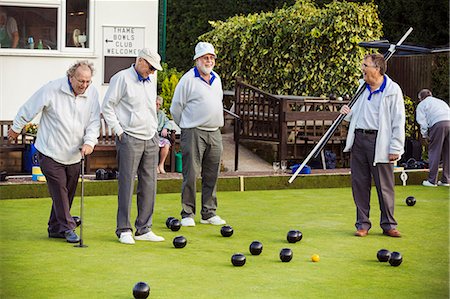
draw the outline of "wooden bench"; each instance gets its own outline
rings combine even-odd
[[[16,140],[8,140],[7,132],[11,127],[14,121],[10,120],[0,120],[0,155],[1,153],[0,168],[1,170],[5,170],[10,173],[19,173],[23,172],[23,154],[26,148],[26,139],[25,134],[21,133]]]
[[[117,169],[116,152],[115,132],[110,128],[102,116],[101,118],[100,134],[98,140],[98,144],[95,146],[94,151],[91,155],[86,157],[86,167],[85,172],[90,173],[94,172],[100,168],[106,168]],[[175,171],[175,153],[178,148],[179,140],[180,136],[176,134],[175,130],[170,131],[170,140],[172,145],[170,149],[168,157],[166,160],[166,165],[169,164],[170,169],[171,173]]]

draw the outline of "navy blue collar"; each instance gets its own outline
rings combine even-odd
[[[69,77],[67,77],[69,87],[71,92],[74,93],[74,90],[71,84]]]
[[[372,92],[371,91],[370,87],[367,83],[366,87],[368,90],[370,94],[369,95],[368,99],[370,102],[372,95],[383,92],[386,86],[386,81],[387,83],[386,77],[384,74],[383,79],[384,77],[382,85],[376,90]]]
[[[135,64],[133,64],[133,67],[137,75],[138,81],[141,81],[145,83],[146,82],[150,82],[150,77],[148,76],[147,78],[143,78],[138,72],[135,67]]]
[[[202,76],[201,76],[199,71],[198,70],[196,66],[195,65],[194,70],[195,77],[198,77],[199,78],[206,83],[210,84],[208,85],[212,85],[212,84],[216,77],[214,73],[212,72],[210,73],[211,77],[208,83]]]

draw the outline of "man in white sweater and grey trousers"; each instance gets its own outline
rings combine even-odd
[[[431,90],[424,89],[419,92],[418,97],[420,101],[416,110],[416,119],[420,127],[420,131],[424,140],[429,140],[428,150],[429,170],[428,179],[422,182],[423,186],[431,187],[442,186],[450,186],[450,114],[450,109],[447,103],[442,100],[432,96]],[[443,166],[442,179],[438,181],[438,173],[441,156],[443,161]]]
[[[160,56],[148,49],[142,49],[139,53],[135,63],[130,67],[115,74],[111,79],[109,87],[104,99],[102,109],[103,116],[109,126],[116,134],[117,157],[119,172],[118,208],[116,234],[122,244],[134,244],[136,240],[157,242],[164,241],[163,237],[155,235],[151,230],[153,213],[156,194],[156,175],[159,147],[159,138],[157,132],[156,95],[156,79],[153,75],[156,70],[162,70],[160,63]],[[136,231],[133,239],[132,226],[130,220],[131,203],[136,172],[138,176],[137,199],[138,214],[135,223]]]
[[[196,178],[201,173],[202,181],[202,206],[200,223],[204,224],[221,225],[227,223],[216,214],[217,204],[216,187],[220,166],[221,156],[223,149],[220,127],[224,125],[223,112],[223,94],[221,80],[217,73],[213,72],[216,57],[214,48],[210,43],[200,42],[195,47],[194,61],[196,65],[181,78],[175,90],[170,110],[175,122],[181,129],[182,171],[183,176],[182,191],[182,201],[181,222],[182,226],[195,226],[194,217],[196,213]]]

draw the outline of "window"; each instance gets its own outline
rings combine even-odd
[[[41,49],[57,49],[58,41],[57,23],[58,15],[58,8],[48,8],[28,7],[10,6],[0,5],[0,46],[3,48]]]
[[[66,39],[65,43],[66,47],[76,47],[89,48],[89,16],[89,0],[66,0]]]

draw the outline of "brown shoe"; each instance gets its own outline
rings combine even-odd
[[[389,229],[391,230],[383,231],[383,234],[391,237],[401,237],[401,233],[396,229]]]
[[[362,229],[358,230],[353,234],[356,236],[360,237],[364,237],[368,235],[368,230]]]

